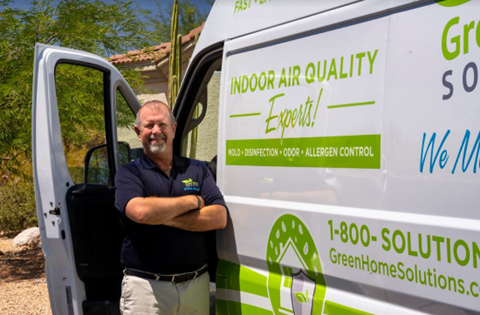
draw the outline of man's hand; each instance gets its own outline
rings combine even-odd
[[[165,224],[170,221],[179,216],[181,216],[190,211],[198,209],[198,200],[200,200],[200,209],[205,208],[205,202],[201,196],[191,195],[176,197],[137,197],[130,200],[125,207],[125,214],[128,218],[137,223],[153,225]]]

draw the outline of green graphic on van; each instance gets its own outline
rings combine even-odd
[[[292,313],[297,315],[310,314],[322,314],[326,290],[326,284],[324,279],[319,255],[314,240],[304,223],[297,216],[286,214],[277,219],[272,228],[268,240],[266,257],[269,274],[267,282],[269,298],[275,315]],[[291,267],[300,265],[301,268]]]
[[[308,296],[308,288],[305,293],[304,295],[302,292],[296,292],[295,295],[296,298],[299,303],[308,303],[310,300]]]
[[[461,5],[470,1],[471,0],[435,0],[438,4],[443,6],[446,7],[453,7]]]
[[[290,138],[284,138],[281,145],[279,139],[260,139],[226,140],[226,165],[235,165],[268,166],[301,167],[359,168],[368,169],[379,169],[381,165],[381,134],[374,134],[372,135],[334,136],[324,137]]]

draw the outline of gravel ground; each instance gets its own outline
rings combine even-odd
[[[32,248],[24,247],[20,248],[12,246],[13,239],[5,237],[0,235],[0,315],[52,315],[45,275],[45,271],[44,267],[45,261],[41,248]],[[214,297],[215,285],[211,283],[210,287],[211,293],[211,315],[215,315],[215,301]]]
[[[0,236],[0,314],[5,315],[32,314],[45,314],[52,315],[51,311],[44,269],[44,257],[41,248],[16,248],[12,246],[12,239]]]

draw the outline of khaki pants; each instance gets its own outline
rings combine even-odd
[[[163,281],[158,281],[125,275],[122,282],[122,292],[120,302],[121,315],[148,315],[152,314],[163,315],[209,315],[209,296],[209,276],[207,272],[197,278],[186,282],[176,284],[171,282]]]

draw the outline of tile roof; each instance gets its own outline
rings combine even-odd
[[[157,62],[166,57],[169,56],[171,49],[171,43],[170,42],[166,43],[162,43],[159,45],[142,49],[143,50],[130,51],[125,54],[115,55],[108,58],[108,61],[113,64],[126,64],[139,63],[148,61],[152,61]],[[187,34],[182,37],[182,45],[183,45],[195,39],[195,35],[198,34],[200,35],[205,23],[202,24],[202,25],[194,29]]]

